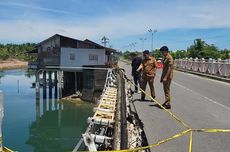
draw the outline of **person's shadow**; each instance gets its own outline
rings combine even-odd
[[[143,100],[139,99],[135,99],[131,102],[133,103],[138,101],[141,102],[153,102],[150,100],[145,100],[147,99]]]
[[[163,108],[157,104],[152,104],[154,105],[148,105],[151,107],[155,107],[161,109]]]

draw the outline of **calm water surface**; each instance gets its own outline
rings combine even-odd
[[[0,72],[0,90],[2,90],[4,94],[4,109],[3,132],[3,141],[4,145],[14,150],[22,152],[28,152],[32,151],[41,152],[52,152],[71,151],[79,139],[81,133],[85,131],[87,125],[86,121],[89,116],[92,116],[93,112],[92,111],[93,105],[88,103],[82,102],[75,104],[68,102],[59,102],[59,100],[53,99],[42,99],[38,102],[36,102],[35,95],[35,89],[31,87],[31,83],[35,81],[35,76],[28,77],[25,70],[7,70],[9,71]]]

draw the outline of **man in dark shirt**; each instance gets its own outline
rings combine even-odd
[[[130,74],[132,74],[135,85],[135,92],[138,93],[138,83],[140,87],[140,71],[138,72],[136,71],[142,62],[142,58],[138,56],[137,55],[136,53],[132,53],[131,55],[132,61],[132,65],[131,63],[132,69],[132,73]]]

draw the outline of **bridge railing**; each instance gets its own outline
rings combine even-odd
[[[217,59],[219,60],[211,59],[207,60],[203,59],[194,59],[191,58],[187,59],[176,59],[174,63],[174,67],[177,69],[181,69],[187,71],[191,71],[200,73],[213,75],[222,77],[226,78],[230,78],[230,58],[229,60],[225,60]]]

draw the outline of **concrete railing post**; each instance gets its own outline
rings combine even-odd
[[[40,82],[39,71],[40,73],[39,69],[36,73],[36,99],[39,100],[40,100]]]

